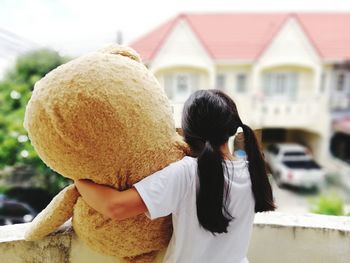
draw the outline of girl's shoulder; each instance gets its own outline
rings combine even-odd
[[[187,164],[189,165],[198,163],[197,162],[197,158],[189,156],[184,156],[181,160],[182,162]]]
[[[176,161],[170,164],[173,165],[186,166],[190,166],[196,164],[197,162],[197,158],[192,157],[188,156],[184,156],[183,158]]]
[[[177,167],[177,169],[185,170],[187,172],[191,172],[193,170],[192,168],[196,167],[197,163],[197,158],[192,157],[188,156],[184,156],[183,158],[170,164],[170,166]]]
[[[188,156],[184,156],[183,158],[169,165],[172,166],[173,166],[175,170],[176,170],[180,173],[191,178],[192,178],[193,175],[196,174],[197,166],[197,158],[192,157]]]
[[[197,165],[197,158],[189,156],[186,156],[181,159],[182,160],[176,161],[184,165],[195,166]],[[249,163],[249,161],[244,158],[237,158],[233,160],[225,160],[223,161],[227,164],[230,164],[235,166],[239,166],[244,165]]]

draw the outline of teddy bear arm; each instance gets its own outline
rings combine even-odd
[[[153,251],[148,253],[147,253],[132,257],[124,257],[122,262],[125,263],[154,263],[157,256],[158,253],[159,255],[159,251]],[[156,262],[158,261],[157,259]]]
[[[31,241],[38,240],[46,236],[54,231],[65,222],[72,217],[73,213],[73,209],[76,202],[79,196],[79,192],[77,190],[74,185],[70,185],[62,190],[59,194],[55,196],[48,206],[40,213],[35,217],[25,235],[25,240]]]

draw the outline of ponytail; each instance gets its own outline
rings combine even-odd
[[[230,221],[234,219],[229,213],[227,204],[230,185],[225,183],[224,173],[227,169],[220,147],[226,143],[230,137],[234,135],[238,127],[242,126],[244,133],[245,144],[249,162],[248,166],[251,178],[255,201],[256,201],[255,212],[274,210],[271,187],[268,180],[264,162],[257,141],[253,132],[248,126],[242,124],[235,104],[231,98],[219,90],[198,90],[191,95],[185,102],[182,115],[182,128],[185,141],[190,146],[192,155],[197,158],[198,167],[197,172],[199,180],[199,188],[196,203],[198,220],[200,225],[205,229],[214,233],[226,233]]]
[[[249,160],[248,167],[252,184],[252,188],[255,200],[255,212],[271,211],[275,210],[276,207],[273,200],[273,196],[271,186],[268,179],[266,165],[263,157],[256,137],[254,132],[248,125],[242,124],[241,126],[243,130],[244,134],[244,138],[245,150],[247,154],[248,162]]]
[[[198,156],[198,172],[200,187],[197,197],[197,214],[200,224],[206,229],[214,233],[220,233],[227,232],[227,227],[232,218],[232,217],[227,211],[224,205],[224,183],[223,162],[223,158],[218,145],[214,145],[210,142],[206,140],[203,150]]]

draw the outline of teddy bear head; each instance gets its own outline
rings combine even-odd
[[[161,167],[156,165],[157,160],[148,160],[149,152],[156,152],[160,147],[164,150],[164,145],[172,144],[179,140],[175,128],[170,104],[163,90],[153,75],[141,62],[139,55],[129,47],[114,45],[78,58],[56,68],[35,84],[32,96],[27,106],[24,124],[33,145],[42,160],[51,168],[66,177],[73,179],[90,179],[98,183],[117,185],[121,188],[125,188],[133,182],[138,180],[137,171],[144,173]],[[134,178],[129,178],[127,174],[133,174]],[[130,171],[130,166],[134,167],[135,171]],[[115,174],[124,174],[120,178]]]

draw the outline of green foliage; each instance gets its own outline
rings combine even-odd
[[[17,59],[15,66],[11,69],[0,83],[0,170],[7,166],[14,166],[16,165],[34,167],[33,173],[40,179],[41,177],[60,187],[50,186],[46,186],[55,191],[62,186],[62,182],[55,182],[57,179],[53,177],[59,177],[42,162],[31,145],[26,132],[23,126],[24,115],[26,105],[30,98],[35,82],[40,79],[51,70],[66,62],[67,58],[62,57],[55,51],[47,49],[39,49],[23,55]]]
[[[0,185],[0,194],[1,194],[7,191],[9,189],[5,186]]]
[[[339,196],[336,193],[332,192],[333,193],[324,194],[315,199],[311,200],[312,207],[311,212],[313,213],[331,215],[337,215],[339,216],[344,215],[344,200]]]

